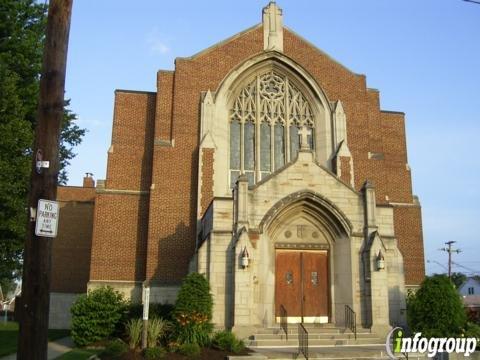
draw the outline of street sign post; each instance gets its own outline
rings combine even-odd
[[[58,222],[59,206],[58,202],[49,200],[39,199],[37,209],[37,213],[35,231],[35,235],[45,237],[57,237]]]

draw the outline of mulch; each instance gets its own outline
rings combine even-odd
[[[226,359],[230,355],[248,355],[250,350],[246,349],[241,352],[237,354],[233,353],[210,348],[203,348],[199,356],[194,358],[183,355],[179,353],[166,353],[163,359],[172,360],[185,360],[189,359],[206,360],[222,360]],[[115,360],[143,360],[144,358],[140,352],[131,350],[125,354],[120,357],[116,357]],[[102,359],[109,360],[111,359],[103,358]]]

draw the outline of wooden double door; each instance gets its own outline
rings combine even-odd
[[[314,321],[313,319],[324,318],[328,321],[329,311],[329,292],[328,269],[328,251],[308,251],[276,250],[275,293],[275,300],[276,316],[280,317],[282,312],[281,307],[286,310],[288,318],[304,322]]]

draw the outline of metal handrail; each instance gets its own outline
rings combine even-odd
[[[287,311],[283,305],[280,305],[280,325],[281,327],[284,331],[286,336],[286,340],[288,340],[288,318]]]
[[[301,352],[307,360],[309,356],[308,351],[308,332],[302,323],[298,323],[298,345],[299,343],[298,351],[299,355]]]
[[[357,333],[356,318],[356,314],[353,310],[352,308],[347,305],[345,305],[345,328],[349,328],[354,334],[355,340],[357,339]]]

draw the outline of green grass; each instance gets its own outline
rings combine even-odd
[[[17,345],[18,331],[18,324],[13,322],[9,322],[5,323],[0,321],[0,356],[11,354],[16,352]]]
[[[18,323],[14,322],[9,322],[5,323],[0,321],[0,356],[11,354],[16,352],[18,339]],[[70,331],[61,329],[60,330],[54,329],[50,329],[48,332],[48,337],[49,341],[59,339],[70,335]]]
[[[73,350],[69,352],[64,354],[56,359],[57,360],[84,360],[95,354],[98,354],[101,350],[80,349],[73,349]]]

